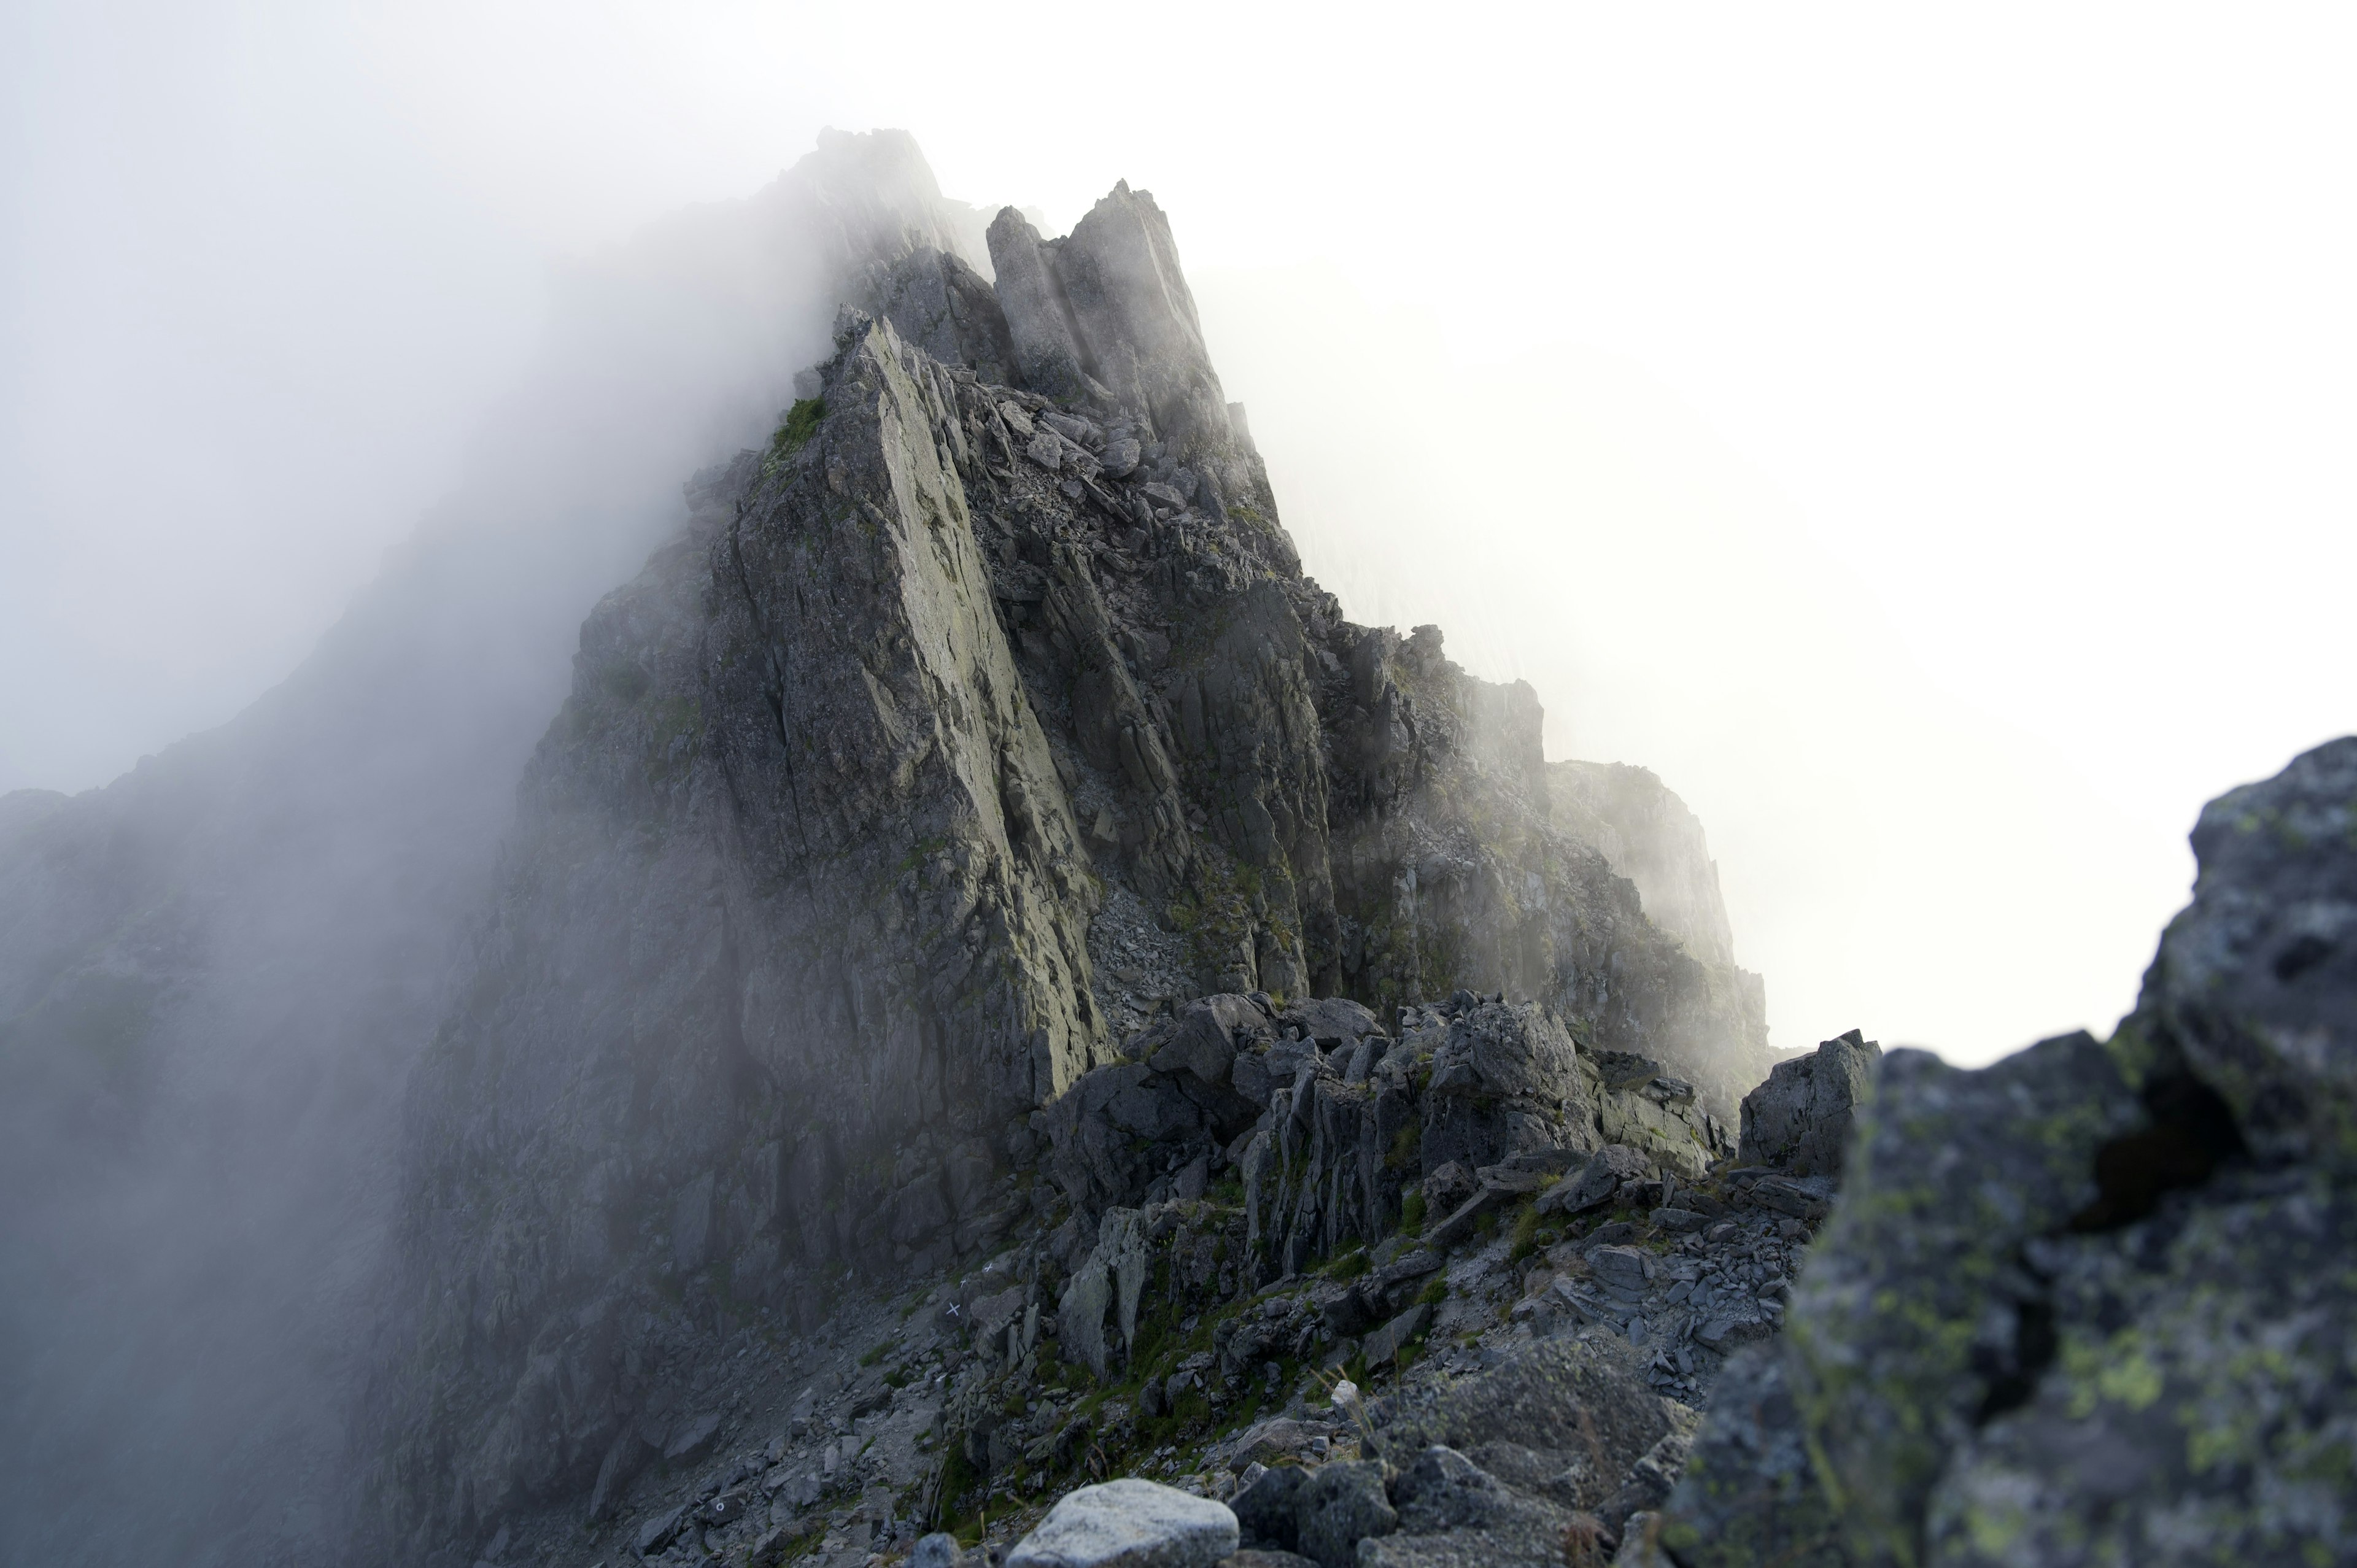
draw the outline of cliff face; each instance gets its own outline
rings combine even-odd
[[[1734,964],[1732,934],[1701,822],[1650,769],[1625,764],[1604,764],[1566,760],[1550,764],[1547,772],[1553,819],[1563,831],[1594,844],[1613,867],[1635,884],[1648,917],[1699,960],[1723,967]]]
[[[585,611],[674,525],[680,475],[750,435],[787,392],[791,370],[824,351],[832,312],[869,267],[914,251],[985,259],[976,215],[942,199],[912,141],[891,133],[836,137],[760,195],[661,223],[573,278],[523,394],[487,431],[483,459],[291,678],[227,725],[173,746],[110,786],[70,799],[28,791],[0,802],[0,1281],[7,1315],[0,1369],[0,1514],[17,1523],[17,1548],[52,1562],[252,1557],[260,1543],[341,1541],[321,1461],[347,1442],[342,1403],[370,1311],[369,1272],[391,1208],[398,1106],[408,1069],[447,1010],[457,933],[488,897],[520,770],[565,688],[566,657]]]
[[[696,478],[690,523],[585,626],[571,696],[529,766],[492,918],[408,1099],[397,1322],[374,1408],[392,1442],[379,1495],[397,1541],[431,1544],[525,1499],[608,1491],[664,1445],[682,1329],[714,1355],[736,1313],[756,1303],[812,1325],[842,1279],[969,1255],[1027,1212],[1012,1179],[1043,1153],[1031,1117],[1172,1003],[1211,992],[1350,997],[1382,1010],[1475,992],[1536,999],[1594,1051],[1642,1051],[1692,1078],[1722,1117],[1767,1065],[1756,982],[1663,936],[1596,845],[1556,826],[1534,692],[1479,682],[1445,658],[1440,632],[1356,628],[1298,567],[1260,463],[1205,354],[1166,220],[1125,186],[1060,241],[1042,242],[1010,210],[989,231],[996,289],[952,256],[923,251],[866,280],[881,318],[846,312],[815,390],[763,447]]]

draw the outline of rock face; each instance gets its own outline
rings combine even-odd
[[[1881,1051],[1855,1030],[1821,1045],[1815,1052],[1775,1064],[1767,1080],[1743,1098],[1741,1112],[1740,1154],[1747,1162],[1774,1165],[1802,1176],[1836,1175],[1841,1171],[1854,1112],[1870,1096]]]
[[[2345,1268],[2357,1228],[2344,1131],[2357,995],[2344,946],[2357,912],[2357,738],[2309,752],[2274,779],[2237,790],[2206,808],[2193,839],[2201,869],[2191,905],[2169,925],[2136,1008],[2108,1044],[2066,1036],[1973,1073],[1914,1051],[1892,1052],[1854,1133],[1842,1197],[1792,1298],[1789,1331],[1775,1349],[1728,1373],[1661,1535],[1681,1563],[2190,1563],[2357,1560],[2357,1512],[2347,1480],[2357,1388],[2357,1293]]]
[[[845,312],[832,357],[767,446],[696,477],[689,523],[584,627],[572,695],[528,768],[494,912],[409,1095],[398,1321],[373,1406],[394,1441],[381,1490],[398,1540],[458,1537],[516,1501],[581,1491],[642,1444],[659,1325],[718,1324],[735,1302],[814,1325],[839,1281],[969,1256],[1026,1213],[1019,1175],[1046,1154],[1098,1253],[1114,1212],[1189,1192],[1241,1161],[1268,1206],[1252,1245],[1267,1264],[1390,1229],[1403,1186],[1441,1160],[1512,1165],[1533,1188],[1607,1140],[1694,1170],[1728,1141],[1717,1121],[1767,1067],[1756,984],[1665,938],[1600,853],[1553,825],[1534,693],[1477,682],[1443,657],[1440,632],[1355,628],[1298,568],[1259,461],[1222,398],[1159,209],[1120,187],[1064,241],[1042,242],[1011,211],[991,226],[994,292],[936,245],[868,274],[876,314]],[[1123,1345],[1121,1259],[1100,1255],[1103,1278],[1070,1303]]]
[[[1650,769],[1630,765],[1564,760],[1547,765],[1550,806],[1555,822],[1565,831],[1597,846],[1615,870],[1636,885],[1649,918],[1704,961],[1731,967],[1734,963],[1732,933],[1701,822]]]
[[[452,951],[490,894],[521,770],[559,702],[583,615],[676,526],[681,477],[788,397],[791,371],[825,352],[832,314],[868,268],[920,247],[986,263],[980,214],[943,199],[909,136],[835,134],[759,196],[659,222],[564,293],[543,356],[443,503],[291,677],[224,726],[169,746],[112,785],[71,799],[29,791],[0,802],[0,1261],[25,1377],[7,1379],[0,1435],[0,1514],[15,1521],[14,1549],[58,1563],[326,1553],[351,1533],[329,1487],[349,1437],[343,1415],[376,1294],[368,1262],[392,1215],[405,1075],[455,998]]]

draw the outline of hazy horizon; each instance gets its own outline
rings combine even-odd
[[[2191,874],[2183,839],[2202,800],[2357,723],[2340,645],[2357,485],[2340,450],[2357,399],[2356,232],[2344,209],[2357,113],[2342,96],[2351,25],[2326,13],[2212,27],[2132,12],[1988,12],[1938,24],[1860,9],[1605,21],[1500,13],[1377,39],[1259,12],[1205,10],[1191,32],[1120,17],[1045,42],[942,10],[894,29],[892,70],[856,70],[867,34],[848,16],[716,6],[640,19],[554,10],[30,7],[12,54],[0,503],[0,788],[87,789],[238,711],[285,677],[468,467],[563,293],[634,233],[686,206],[747,198],[808,150],[822,124],[909,128],[952,199],[1040,207],[1060,232],[1119,177],[1154,192],[1171,217],[1229,395],[1245,403],[1304,562],[1361,620],[1443,625],[1452,654],[1485,677],[1531,679],[1549,712],[1548,754],[1642,763],[1686,799],[1711,834],[1743,964],[1764,972],[1776,1045],[1795,1049],[1846,1026],[1976,1061],[2069,1026],[2109,1027]]]

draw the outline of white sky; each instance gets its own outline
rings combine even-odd
[[[1120,177],[1154,191],[1174,220],[1232,394],[1247,402],[1308,564],[1362,618],[1444,622],[1454,651],[1483,673],[1530,677],[1550,709],[1550,751],[1653,765],[1710,827],[1745,961],[1765,972],[1778,1044],[1799,1047],[1849,1025],[1977,1060],[2056,1027],[2110,1025],[2191,870],[2181,839],[2203,799],[2357,723],[2348,609],[2357,569],[2357,15],[2337,7],[1813,6],[1015,9],[969,5],[16,4],[0,23],[0,786],[87,787],[238,708],[285,671],[452,477],[468,433],[523,359],[553,273],[681,204],[748,195],[833,125],[913,130],[952,196],[1040,205],[1060,229]]]

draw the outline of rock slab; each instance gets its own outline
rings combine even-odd
[[[1007,1559],[1006,1568],[1209,1568],[1237,1550],[1241,1537],[1235,1514],[1225,1505],[1139,1478],[1124,1478],[1076,1490],[1060,1500],[1037,1530],[1018,1543]]]

